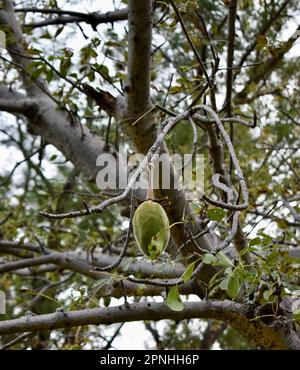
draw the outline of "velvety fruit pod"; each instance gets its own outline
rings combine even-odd
[[[165,211],[161,205],[151,200],[147,200],[140,205],[135,212],[133,219],[133,230],[135,239],[142,253],[154,260],[160,256],[168,244],[170,236],[170,230],[169,221]]]

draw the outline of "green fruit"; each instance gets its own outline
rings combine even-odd
[[[170,227],[168,218],[162,206],[159,204],[150,200],[147,200],[140,205],[135,212],[133,219],[133,230],[135,239],[142,253],[154,260],[160,256],[168,244],[170,236]]]

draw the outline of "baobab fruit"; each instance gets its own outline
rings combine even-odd
[[[170,235],[170,230],[169,221],[165,211],[161,205],[151,200],[145,200],[137,209],[133,217],[133,228],[134,236],[139,248],[143,254],[149,257],[153,260],[157,259],[164,251],[169,241]]]

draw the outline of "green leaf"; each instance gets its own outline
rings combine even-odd
[[[23,291],[21,288],[21,292],[29,295],[38,296],[45,298],[48,300],[49,300],[59,305],[62,304],[59,301],[47,295],[40,292],[29,289],[26,289],[26,287]]]
[[[232,262],[221,252],[220,251],[217,255],[218,263],[219,265],[227,267],[232,267],[234,266]]]
[[[268,245],[268,244],[272,243],[273,240],[272,237],[266,234],[262,231],[261,230],[257,233],[262,237],[262,242],[264,245]]]
[[[38,78],[44,71],[44,68],[42,67],[37,69],[32,73],[32,77],[34,78]]]
[[[182,92],[183,91],[183,87],[178,85],[177,85],[175,86],[174,86],[169,89],[169,93],[171,94],[175,94],[179,92]]]
[[[54,73],[52,69],[49,69],[47,70],[46,79],[48,83],[51,82],[54,76]]]
[[[100,70],[103,76],[104,75],[106,76],[109,77],[109,70],[107,66],[103,65],[101,65]]]
[[[219,286],[220,289],[226,291],[227,291],[228,282],[228,278],[224,278],[226,279],[222,280]]]
[[[236,267],[235,272],[241,280],[244,280],[250,277],[252,278],[252,277],[251,273],[250,276],[249,273],[241,264],[240,266]]]
[[[237,275],[234,271],[231,276],[229,278],[227,286],[227,292],[232,299],[236,299],[238,296],[240,288],[240,280],[238,274]]]
[[[111,81],[111,78],[109,74],[109,70],[108,67],[102,64],[103,65],[96,65],[95,68],[98,73],[105,79],[109,81]]]
[[[166,303],[171,310],[176,311],[182,311],[184,308],[183,302],[181,300],[177,286],[173,287],[172,287],[169,292],[167,298]]]
[[[261,243],[261,238],[259,237],[255,237],[257,238],[252,239],[249,244],[249,246],[251,246],[260,245]]]
[[[94,71],[90,71],[87,76],[90,82],[93,82],[95,79],[95,75]]]
[[[271,252],[266,258],[266,263],[270,266],[276,264],[279,259],[281,256],[281,254],[277,251],[273,252]]]
[[[266,290],[263,292],[263,297],[267,302],[271,299],[270,298],[274,292],[275,290],[275,288],[271,288]]]
[[[62,76],[65,77],[66,77],[68,71],[71,65],[71,59],[68,57],[63,57],[65,58],[61,59],[60,66],[59,70]]]
[[[288,225],[286,221],[284,220],[276,220],[276,222],[279,228],[283,229],[287,229],[288,227]]]
[[[64,27],[65,26],[60,26],[62,27],[59,27],[56,31],[54,35],[54,39],[55,38],[63,31]]]
[[[211,254],[208,253],[204,255],[203,258],[202,262],[205,264],[211,264],[217,262],[217,260],[216,256],[215,256]]]
[[[218,208],[212,208],[207,211],[207,215],[212,221],[216,221],[218,222],[222,220],[225,216],[226,215],[226,211],[222,209]]]
[[[263,35],[259,35],[257,38],[257,41],[256,48],[259,50],[265,47],[268,43],[268,42],[267,38]]]
[[[182,278],[184,282],[185,283],[189,282],[193,273],[196,261],[193,262],[189,265],[185,271],[182,276]]]
[[[293,310],[293,319],[297,321],[300,321],[300,308],[296,308],[298,309]]]

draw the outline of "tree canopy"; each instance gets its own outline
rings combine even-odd
[[[300,141],[299,1],[293,0],[153,0],[85,1],[29,0],[21,1],[1,0],[0,5],[0,272],[1,309],[7,309],[0,317],[0,348],[31,349],[110,349],[119,334],[126,341],[126,323],[138,321],[151,340],[150,349],[300,349],[299,319],[300,315],[299,179]],[[174,186],[179,172],[172,160],[173,155],[188,155],[193,180],[197,183],[196,158],[202,154],[201,170],[204,175],[201,189]],[[142,253],[138,246],[142,237],[133,232],[135,211],[147,198],[162,206],[149,208],[139,232],[151,241]],[[106,175],[116,180],[117,188],[99,186],[99,172],[107,167],[105,161],[117,163],[118,173],[111,166]],[[136,187],[138,181],[152,172],[153,167],[158,168],[158,185],[152,195],[151,180],[144,190]],[[143,159],[130,167],[130,180],[122,187],[121,182],[127,179],[123,158],[125,150],[133,158],[142,153]],[[163,212],[167,215],[157,216],[168,232],[151,234],[151,212]],[[165,170],[171,177],[171,186],[163,186],[161,178]],[[154,166],[157,154],[164,155],[166,167]]]

